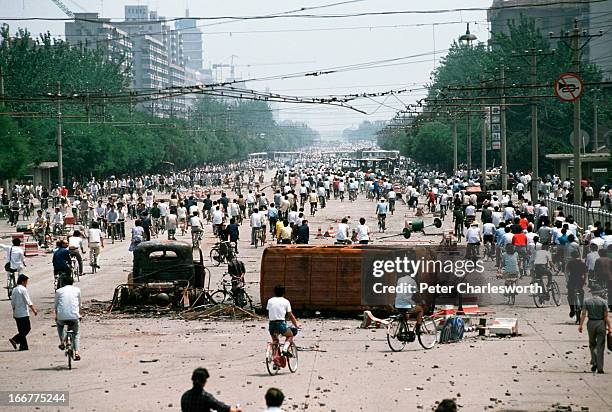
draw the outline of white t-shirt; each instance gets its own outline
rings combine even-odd
[[[101,230],[97,228],[90,228],[88,232],[88,240],[89,244],[95,243],[99,243],[101,242],[102,234]]]
[[[222,212],[219,210],[214,210],[212,213],[212,224],[217,225],[221,224],[223,220],[223,212]]]
[[[74,320],[79,319],[80,315],[81,297],[81,292],[79,288],[72,285],[68,285],[58,289],[55,294],[55,309],[58,320]]]
[[[13,310],[13,314],[14,318],[20,318],[24,317],[29,316],[29,306],[33,305],[26,287],[22,285],[17,285],[12,292],[11,299],[11,303]]]
[[[466,239],[467,243],[471,243],[474,244],[480,242],[480,231],[478,227],[471,227],[467,230],[466,235]]]
[[[195,228],[197,229],[195,230],[200,230],[202,227],[203,226],[199,216],[192,216],[189,220],[189,225],[191,226],[192,230]]]
[[[14,269],[19,269],[23,267],[24,253],[23,249],[21,247],[15,246],[4,245],[0,245],[1,248],[5,250],[6,254],[6,258],[5,262],[9,262],[10,258],[11,268]]]
[[[348,226],[346,223],[340,223],[338,226],[338,231],[336,235],[336,239],[342,241],[347,240]]]
[[[274,321],[285,320],[286,314],[292,311],[290,303],[286,298],[282,297],[273,297],[268,300],[267,304],[267,308],[269,316],[269,321]]]
[[[83,239],[80,237],[75,236],[71,236],[70,238],[69,236],[69,248],[75,249],[79,249],[82,247],[83,243]]]
[[[358,225],[357,228],[357,239],[360,241],[365,240],[369,240],[369,229],[367,225]]]
[[[483,235],[493,235],[495,232],[496,228],[494,224],[489,222],[483,225]]]

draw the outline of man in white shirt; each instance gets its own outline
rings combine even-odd
[[[104,246],[103,236],[101,231],[99,228],[98,222],[92,222],[91,226],[88,231],[88,243],[90,251],[90,258],[92,262],[92,266],[94,266],[99,269],[98,260],[101,250]]]
[[[219,234],[223,220],[224,215],[222,211],[221,210],[219,205],[217,205],[212,213],[212,221],[213,233],[215,236]]]
[[[261,228],[262,224],[261,217],[257,208],[254,208],[250,217],[251,235],[251,245],[255,245],[256,237],[257,235],[257,231]]]
[[[365,218],[360,218],[359,222],[361,223],[356,227],[357,233],[357,240],[358,240],[360,244],[368,244],[370,239],[369,234],[369,227],[364,223],[366,222]]]
[[[19,351],[26,351],[29,349],[27,339],[27,335],[31,329],[31,325],[29,317],[29,310],[33,310],[32,311],[36,317],[37,313],[38,313],[31,300],[27,288],[28,278],[26,275],[20,274],[17,280],[17,286],[13,289],[11,297],[11,303],[13,311],[13,316],[16,322],[18,333],[13,337],[8,340],[15,350],[19,344]]]
[[[10,272],[22,274],[26,265],[25,264],[25,257],[24,250],[20,247],[21,243],[21,239],[17,238],[12,240],[12,244],[11,246],[0,244],[0,248],[4,250],[6,254],[5,265],[10,262]]]
[[[349,244],[351,243],[349,231],[348,220],[347,218],[343,218],[341,222],[338,226],[336,237],[336,242],[339,243],[345,244]]]
[[[64,351],[64,326],[67,326],[67,329],[74,331],[74,337],[73,346],[75,353],[74,357],[75,361],[80,360],[79,345],[80,336],[79,331],[79,326],[81,302],[81,293],[80,288],[73,286],[73,277],[67,277],[64,282],[65,286],[56,290],[55,297],[55,317],[58,334],[60,342],[59,349]]]
[[[274,297],[270,298],[267,303],[267,309],[269,317],[269,332],[274,343],[279,343],[278,335],[282,335],[286,337],[283,348],[283,352],[286,352],[290,344],[292,343],[294,334],[301,326],[301,325],[292,313],[291,304],[284,296],[285,292],[285,287],[282,285],[276,285],[274,289]],[[287,314],[296,329],[289,328],[287,325],[286,320]]]

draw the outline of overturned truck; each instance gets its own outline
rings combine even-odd
[[[184,242],[155,240],[140,243],[133,252],[133,270],[129,274],[127,283],[118,285],[115,290],[113,298],[113,307],[153,304],[161,306],[187,307],[203,292],[207,269],[204,267],[201,249],[192,249],[191,245]],[[193,254],[197,255],[195,260]]]

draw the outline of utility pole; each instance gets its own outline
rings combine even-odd
[[[487,135],[486,122],[487,124],[486,114],[486,110],[483,106],[483,115],[481,137],[481,173],[482,185],[481,187],[484,192],[486,189],[486,178],[487,156],[487,150],[486,145]]]
[[[532,154],[531,159],[532,170],[531,189],[530,197],[533,204],[538,198],[539,162],[539,148],[538,125],[538,101],[537,97],[538,91],[536,86],[537,84],[537,60],[538,56],[548,56],[553,54],[553,52],[544,52],[541,50],[536,49],[536,43],[533,39],[532,47],[528,50],[518,56],[530,57],[530,75],[532,88],[531,89],[531,133],[532,137],[531,141],[532,145],[531,150]]]
[[[4,98],[4,76],[2,67],[0,64],[0,98]],[[0,108],[4,108],[5,106],[3,99],[1,102],[0,100]]]
[[[506,191],[507,189],[508,174],[507,169],[507,152],[506,129],[506,110],[505,87],[505,69],[503,65],[501,67],[501,92],[500,123],[500,135],[501,167],[501,183],[502,191]]]
[[[469,112],[467,115],[467,143],[466,147],[467,163],[467,174],[468,180],[469,180],[472,168],[471,155],[471,115]]]
[[[458,151],[457,130],[457,121],[456,116],[453,120],[452,136],[453,144],[453,171],[455,176],[458,171]]]
[[[62,125],[61,102],[60,98],[61,96],[61,83],[57,81],[57,107],[56,130],[56,139],[58,163],[58,182],[60,187],[63,186],[64,181],[63,176],[63,157],[62,134]]]
[[[582,176],[582,167],[580,155],[581,133],[581,128],[580,97],[574,101],[573,130],[573,178],[574,182],[573,191],[575,204],[581,204],[582,198],[581,186]],[[570,48],[572,52],[572,64],[574,73],[580,76],[580,50],[587,45],[591,38],[604,35],[601,29],[597,35],[592,35],[585,32],[581,33],[578,23],[578,19],[575,19],[573,28],[571,34],[567,33],[559,36],[550,35],[550,39],[564,39],[570,36]],[[585,38],[586,42],[580,47],[580,39]]]
[[[598,146],[598,111],[597,96],[594,96],[593,103],[593,113],[594,117],[593,122],[593,152],[597,152]]]

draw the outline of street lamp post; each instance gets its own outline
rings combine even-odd
[[[470,115],[468,112],[467,123],[467,141],[466,150],[468,170],[467,169],[468,179],[469,179],[471,171],[471,154],[472,156],[471,149],[472,148],[471,141],[471,122]],[[461,35],[458,39],[461,44],[465,44],[467,47],[471,47],[472,43],[478,38],[470,32],[469,25],[468,21],[465,34]]]

